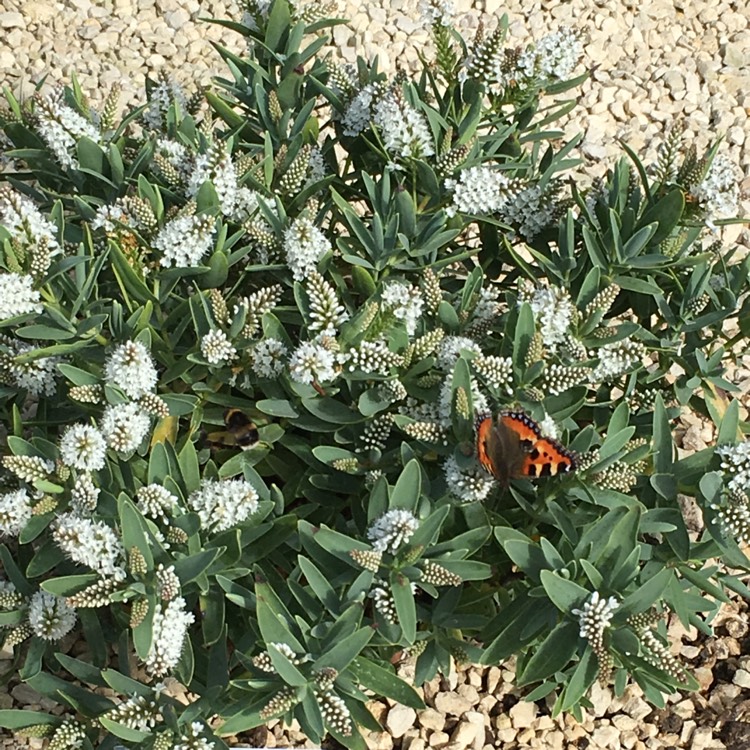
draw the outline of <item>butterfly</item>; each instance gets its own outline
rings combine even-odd
[[[544,436],[537,422],[522,411],[508,411],[501,412],[495,417],[488,413],[479,415],[475,423],[477,456],[481,465],[506,487],[510,479],[524,477],[536,478],[572,472],[578,467],[575,454],[553,438]]]

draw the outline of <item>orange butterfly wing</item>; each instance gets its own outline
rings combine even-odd
[[[476,435],[476,446],[478,459],[483,468],[488,472],[494,474],[493,463],[489,454],[490,439],[494,424],[494,422],[491,415],[484,414],[477,418],[475,425]]]
[[[509,479],[523,476],[533,478],[556,475],[573,471],[577,468],[575,455],[556,440],[543,436],[538,424],[530,417],[522,411],[502,411],[495,421],[490,414],[481,415],[476,421],[477,455],[481,465],[497,479],[506,484]]]
[[[535,477],[552,476],[573,471],[578,467],[574,454],[563,446],[557,441],[543,436],[536,442],[531,450],[526,456],[522,470],[524,476]]]

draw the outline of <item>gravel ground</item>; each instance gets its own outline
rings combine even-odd
[[[576,110],[565,127],[568,137],[586,129],[581,151],[589,162],[588,172],[601,172],[623,153],[616,140],[622,139],[638,152],[652,156],[665,131],[684,122],[686,140],[704,150],[710,138],[725,134],[724,150],[740,168],[744,188],[750,193],[750,4],[745,0],[522,0],[457,0],[459,27],[471,31],[482,11],[491,25],[500,13],[508,13],[512,43],[523,44],[565,25],[585,32],[585,64],[596,69],[582,88],[581,109]],[[233,51],[241,51],[242,39],[231,31],[199,21],[205,17],[239,17],[237,0],[0,0],[0,83],[24,94],[32,93],[35,83],[48,73],[48,81],[69,81],[73,70],[94,103],[101,100],[115,82],[123,83],[122,105],[143,102],[145,76],[155,79],[160,70],[167,69],[187,88],[209,83],[211,75],[224,70],[211,42],[219,42]],[[353,62],[357,54],[379,55],[382,68],[393,72],[395,64],[416,70],[418,53],[429,41],[419,23],[418,0],[336,0],[341,16],[351,19],[350,26],[336,27],[333,38],[340,57]],[[739,239],[750,248],[750,234],[736,226],[723,236],[727,243]]]
[[[539,0],[511,0],[504,6],[496,0],[476,0],[474,7],[462,0],[460,26],[475,27],[479,9],[491,16],[508,13],[513,41],[520,45],[565,25],[583,30],[586,36],[586,66],[596,66],[591,79],[582,86],[581,106],[565,126],[569,136],[586,129],[582,150],[590,172],[602,171],[622,153],[617,139],[623,139],[637,151],[651,156],[665,132],[684,121],[686,138],[702,150],[716,134],[726,134],[722,149],[740,166],[745,191],[750,191],[750,10],[747,0]],[[669,748],[750,750],[750,643],[747,602],[734,601],[722,609],[711,638],[683,630],[675,620],[669,628],[674,651],[680,654],[701,684],[700,693],[671,695],[664,710],[654,710],[632,686],[621,698],[598,686],[591,695],[592,706],[580,725],[570,717],[551,718],[546,704],[521,702],[513,686],[513,663],[487,668],[461,667],[448,679],[434,681],[423,688],[427,710],[417,713],[403,706],[375,703],[371,708],[388,731],[367,737],[372,750],[466,750],[532,748],[567,748],[656,750]],[[219,42],[236,52],[242,48],[240,37],[224,29],[199,22],[199,17],[233,17],[238,5],[231,0],[61,0],[0,0],[0,84],[26,96],[46,73],[48,82],[69,81],[73,70],[94,104],[100,101],[116,81],[123,85],[123,106],[143,101],[145,79],[165,69],[190,90],[223,69],[210,41]],[[381,0],[365,3],[349,2],[340,15],[352,19],[350,27],[337,27],[333,38],[342,58],[353,61],[357,54],[379,55],[382,68],[416,68],[416,50],[423,49],[428,37],[418,26],[417,0]],[[23,707],[51,709],[50,702],[14,681],[0,687],[0,708]],[[299,732],[276,723],[255,732],[251,744],[277,746],[302,743]],[[711,441],[711,431],[698,422],[685,424],[684,448]],[[739,225],[724,230],[724,241],[750,246],[750,233]],[[0,737],[0,748],[41,747],[41,742]],[[9,662],[0,661],[0,673],[5,673]]]

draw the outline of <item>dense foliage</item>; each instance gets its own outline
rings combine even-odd
[[[723,155],[694,153],[673,132],[650,169],[629,152],[602,181],[585,181],[574,141],[563,142],[553,123],[574,108],[562,95],[575,85],[581,45],[575,33],[562,29],[524,50],[505,48],[505,21],[468,43],[451,27],[447,6],[430,6],[434,49],[418,79],[389,78],[363,59],[354,71],[321,56],[332,21],[277,0],[223,25],[247,37],[246,56],[219,49],[230,76],[189,100],[167,77],[151,85],[148,104],[119,118],[115,92],[97,114],[76,85],[19,103],[9,91],[0,122],[7,146],[0,198],[0,357],[2,412],[8,433],[2,452],[0,625],[20,679],[71,708],[68,720],[40,712],[0,711],[0,726],[53,736],[53,747],[220,748],[221,739],[279,716],[295,717],[316,743],[328,732],[349,748],[365,746],[358,729],[379,727],[363,705],[373,693],[419,708],[419,695],[395,674],[398,660],[416,658],[416,684],[451,669],[451,659],[493,663],[517,655],[517,681],[532,699],[553,695],[555,711],[579,712],[593,681],[638,682],[650,700],[696,683],[667,648],[665,614],[706,632],[728,589],[748,596],[740,574],[750,568],[739,545],[750,540],[750,456],[725,368],[747,336],[749,263],[714,241],[720,216],[736,213],[736,180]],[[673,434],[683,408],[714,421],[720,446],[678,459]],[[491,456],[479,464],[475,424],[490,413]],[[541,441],[530,447],[493,416],[509,412]],[[528,477],[546,464],[538,445],[568,457],[553,477]],[[705,529],[689,533],[681,508],[694,497],[703,514]],[[195,699],[185,707],[159,681],[175,676]]]

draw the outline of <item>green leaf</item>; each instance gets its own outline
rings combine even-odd
[[[674,576],[674,570],[666,568],[658,572],[656,575],[652,576],[634,592],[625,597],[621,603],[621,609],[629,614],[634,613],[638,613],[646,611],[655,604],[669,584]]]
[[[438,309],[438,316],[441,322],[448,331],[454,331],[460,329],[460,323],[457,312],[451,304],[444,300],[440,302]]]
[[[434,511],[425,519],[421,521],[417,529],[410,539],[409,544],[409,548],[423,547],[427,548],[435,542],[438,537],[443,524],[450,511],[450,505],[444,505],[439,507]]]
[[[101,695],[96,694],[69,681],[64,680],[48,672],[41,671],[25,679],[30,687],[38,692],[51,698],[58,702],[62,701],[78,710],[85,716],[92,718],[112,709],[114,705],[111,700]]]
[[[671,474],[673,465],[673,445],[672,432],[665,406],[660,394],[657,394],[654,406],[653,423],[653,433],[654,469],[655,473]]]
[[[290,401],[282,399],[262,399],[256,402],[255,407],[261,412],[270,416],[279,418],[294,419],[298,418],[299,414],[292,405]]]
[[[277,673],[287,684],[295,687],[299,687],[307,684],[307,679],[297,668],[284,653],[279,650],[273,642],[266,644],[270,658]]]
[[[148,604],[147,614],[141,623],[138,624],[133,630],[133,644],[137,654],[141,660],[145,660],[149,652],[153,639],[153,621],[155,609],[157,601],[155,595],[150,595],[145,598]]]
[[[310,740],[316,744],[320,744],[325,731],[324,721],[321,712],[320,705],[313,695],[312,690],[308,689],[303,692],[302,701],[295,707],[294,714],[301,726],[303,731]]]
[[[513,654],[521,647],[534,640],[539,633],[549,631],[550,623],[558,615],[551,603],[543,600],[533,599],[525,594],[509,602],[489,623],[482,634],[482,640],[489,642],[481,659],[482,664],[496,664]]]
[[[129,262],[117,245],[112,240],[109,245],[110,251],[112,258],[112,268],[114,272],[126,300],[129,300],[131,296],[134,301],[142,304],[148,301],[158,305],[158,300],[151,292],[144,282],[133,269]]]
[[[390,576],[391,589],[398,619],[404,638],[408,644],[414,643],[416,636],[416,607],[411,582],[406,576],[394,571]]]
[[[400,474],[395,486],[392,491],[390,498],[389,509],[403,509],[416,511],[421,494],[421,466],[416,458],[409,461]]]
[[[55,726],[60,723],[60,717],[51,715],[40,711],[34,711],[27,709],[6,709],[0,711],[0,726],[6,729],[15,730],[37,725],[48,725]]]
[[[39,339],[43,341],[65,341],[69,339],[75,338],[75,331],[66,331],[42,324],[25,326],[16,330],[16,334],[26,339]]]
[[[622,254],[625,259],[629,259],[641,253],[646,246],[656,233],[658,226],[656,221],[643,227],[637,231],[627,240],[622,249]]]
[[[518,539],[509,539],[505,541],[499,539],[506,553],[519,569],[523,571],[532,581],[539,581],[539,577],[542,570],[550,569],[544,554],[538,545],[530,541],[526,541]],[[496,533],[502,529],[495,528]]]
[[[572,609],[579,607],[588,599],[590,592],[573,581],[561,577],[558,573],[547,570],[542,570],[540,574],[540,579],[545,591],[552,602],[560,611],[566,614],[570,613]]]
[[[58,363],[57,368],[62,374],[76,386],[95,385],[99,383],[102,378],[79,368],[65,363]]]
[[[353,564],[349,555],[350,551],[355,550],[366,551],[371,549],[370,545],[341,533],[323,526],[319,529],[312,529],[313,540],[325,550],[335,555],[340,559],[346,560]]]
[[[199,489],[201,481],[197,452],[194,443],[187,441],[178,455],[178,461],[180,469],[185,485],[186,491],[191,492]]]
[[[522,686],[545,679],[565,667],[575,654],[580,644],[579,624],[570,620],[561,622],[550,632],[523,667],[521,673],[516,675],[516,684]]]
[[[144,732],[137,729],[126,726],[110,719],[105,716],[97,717],[98,722],[114,736],[129,742],[140,742],[153,736],[151,732]]]
[[[35,587],[31,585],[21,571],[9,549],[4,544],[0,544],[0,560],[2,563],[2,568],[6,576],[13,584],[18,592],[29,598],[35,591]]]
[[[696,571],[688,565],[678,565],[677,568],[684,578],[698,588],[715,599],[727,603],[730,601],[728,597],[722,589],[710,581],[708,576],[702,571]]]
[[[41,582],[40,586],[43,590],[58,596],[70,596],[78,592],[99,580],[99,576],[94,573],[58,577]]]
[[[336,447],[336,446],[323,445],[314,447],[312,450],[313,455],[320,461],[329,465],[338,460],[351,458],[358,459],[357,454],[351,451]]]
[[[60,664],[72,675],[82,682],[100,686],[105,686],[106,684],[100,669],[86,662],[74,658],[59,652],[54,655]]]
[[[658,228],[651,239],[650,245],[654,247],[658,245],[672,233],[683,214],[685,205],[684,197],[681,189],[675,188],[647,209],[640,219],[637,226],[638,229],[645,227],[654,222],[658,222]]]
[[[138,549],[144,557],[148,570],[153,570],[154,566],[152,550],[146,535],[145,524],[139,512],[131,500],[123,492],[118,499],[118,509],[122,533],[122,542],[127,554],[134,548]]]
[[[357,411],[348,407],[340,401],[330,398],[315,397],[317,398],[302,399],[302,404],[305,408],[309,412],[323,421],[338,425],[347,424],[356,424],[364,420],[362,415]],[[277,413],[273,416],[280,416]]]
[[[340,601],[333,588],[326,578],[312,561],[301,555],[298,555],[298,564],[310,587],[316,596],[329,612],[336,614],[340,608]]]
[[[285,643],[299,654],[305,653],[305,649],[302,644],[292,633],[289,626],[292,620],[291,616],[269,585],[261,582],[256,582],[256,607],[258,624],[262,637],[266,643],[281,642]]]
[[[464,581],[483,580],[489,579],[493,573],[493,569],[490,564],[473,560],[453,560],[441,559],[440,564],[448,570],[453,573],[460,576]]]
[[[636,427],[630,426],[624,428],[618,432],[608,434],[601,446],[599,450],[599,456],[600,460],[604,460],[619,453],[624,446],[632,437],[635,432]]]
[[[43,575],[52,570],[65,559],[62,550],[55,544],[51,538],[47,538],[38,548],[29,563],[26,569],[26,575],[32,579]]]
[[[721,419],[715,444],[719,445],[728,443],[733,444],[737,441],[738,437],[739,423],[739,400],[733,399],[728,405]]]
[[[386,697],[406,706],[419,710],[425,707],[422,700],[413,688],[389,670],[363,657],[359,657],[352,663],[352,672],[363,688],[371,690],[377,695]]]
[[[708,472],[701,477],[699,484],[700,492],[706,504],[709,505],[718,501],[724,486],[723,475],[717,471],[712,472]]]
[[[359,629],[347,636],[337,641],[333,647],[318,658],[313,665],[313,670],[319,670],[326,667],[336,669],[340,674],[350,665],[353,660],[359,656],[375,634],[375,630],[372,626]]]
[[[599,664],[593,649],[586,648],[574,672],[560,697],[560,711],[567,711],[580,704],[581,700],[586,694],[598,676],[599,670]]]
[[[203,635],[203,641],[206,646],[210,646],[216,643],[225,633],[226,600],[223,592],[215,587],[211,587],[206,593],[202,593],[199,598],[201,611],[203,615],[201,622],[201,627]]]
[[[106,669],[101,672],[101,676],[109,687],[116,692],[125,695],[137,695],[145,697],[153,695],[153,688],[137,680],[131,678],[114,669]]]
[[[222,548],[210,548],[192,555],[178,559],[173,560],[174,571],[180,580],[181,585],[185,586],[198,578],[205,573],[214,561],[220,555],[223,550]]]
[[[281,41],[285,34],[288,34],[293,25],[288,3],[282,2],[274,2],[271,6],[270,12],[267,23],[265,37],[263,41],[268,50],[275,52],[286,52],[286,50],[280,47]]]
[[[513,343],[513,358],[514,369],[519,372],[525,370],[525,362],[529,347],[533,338],[535,331],[534,313],[528,303],[522,303],[519,308],[515,334],[512,339]]]

